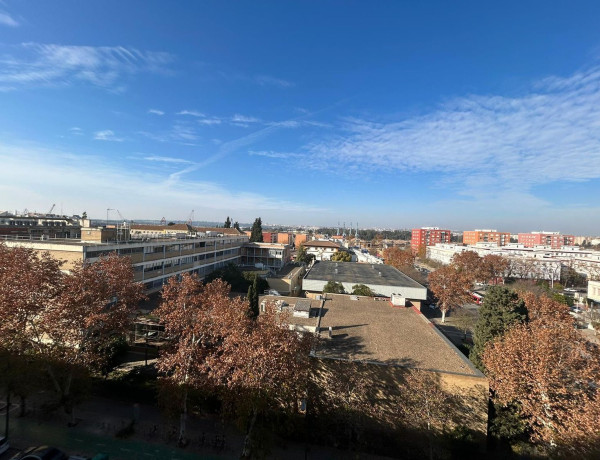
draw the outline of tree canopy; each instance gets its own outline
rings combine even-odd
[[[372,297],[376,295],[375,294],[372,290],[372,289],[367,286],[363,284],[357,284],[353,286],[352,294],[355,295]]]
[[[325,285],[323,291],[325,293],[329,293],[344,294],[345,292],[344,288],[342,284],[342,283],[332,281],[328,281]]]
[[[397,247],[391,247],[384,249],[383,256],[386,265],[390,265],[399,270],[402,271],[407,268],[411,268],[414,266],[415,256],[409,248],[404,250]]]
[[[504,286],[493,286],[487,290],[482,305],[479,309],[478,318],[473,335],[473,345],[469,355],[470,360],[483,372],[485,372],[485,368],[481,360],[481,356],[487,344],[494,339],[503,335],[509,328],[518,323],[522,323],[527,320],[527,311],[524,301],[520,299],[517,293],[510,289]]]
[[[472,282],[471,278],[466,271],[460,269],[453,265],[447,265],[433,272],[429,276],[429,287],[438,300],[438,305],[442,313],[442,322],[445,322],[445,317],[448,312],[455,308],[459,308],[472,298],[469,292]]]
[[[301,244],[298,249],[296,255],[296,261],[309,265],[315,258],[314,254],[308,254],[304,245],[302,244]]]
[[[61,264],[46,253],[39,255],[34,250],[23,248],[8,248],[0,243],[0,316],[4,319],[0,324],[0,346],[17,356],[29,356],[41,362],[65,410],[72,415],[75,401],[73,390],[75,378],[83,371],[102,370],[108,357],[106,352],[116,338],[129,330],[133,313],[142,297],[143,286],[134,282],[133,268],[129,259],[112,254],[93,263],[80,263],[75,265],[69,274],[61,273]]]
[[[249,240],[251,242],[263,242],[262,223],[261,218],[259,217],[257,218],[256,218],[252,226],[251,230],[251,234]]]
[[[332,261],[347,262],[351,262],[352,260],[352,256],[349,252],[340,250],[334,253],[331,258]]]
[[[600,353],[597,346],[585,340],[573,326],[573,321],[566,306],[545,296],[538,297],[526,292],[523,296],[529,315],[529,322],[516,324],[505,333],[487,346],[483,354],[483,362],[490,378],[490,386],[495,392],[495,400],[500,404],[509,404],[516,400],[532,432],[532,440],[549,450],[568,456],[581,455],[595,458],[599,454],[600,438],[600,400],[598,375],[600,375]]]
[[[239,297],[230,298],[228,285],[219,279],[205,285],[196,278],[187,274],[178,282],[172,278],[163,291],[163,302],[157,312],[164,323],[166,334],[173,339],[161,354],[158,365],[163,381],[171,391],[176,391],[178,396],[172,399],[180,402],[180,443],[186,440],[187,395],[189,390],[203,388],[219,394],[229,402],[248,419],[247,437],[243,455],[250,456],[252,430],[260,415],[272,410],[298,410],[297,401],[305,391],[311,336],[300,336],[285,326],[285,318],[276,313],[274,305],[269,304],[266,312],[253,321],[248,315],[249,303]]]
[[[224,224],[223,228],[231,228],[232,222],[229,216],[228,215]]]

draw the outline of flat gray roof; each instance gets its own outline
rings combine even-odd
[[[395,268],[391,266],[382,264],[367,264],[352,262],[338,262],[322,261],[315,263],[305,276],[304,279],[311,280],[317,280],[341,282],[357,284],[378,285],[418,288],[424,288],[423,286]]]

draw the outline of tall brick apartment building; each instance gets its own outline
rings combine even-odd
[[[473,231],[463,231],[463,244],[468,245],[474,245],[479,242],[495,243],[499,246],[503,246],[510,243],[510,232],[499,232],[494,229],[477,229]]]
[[[563,246],[569,246],[574,245],[574,235],[562,235],[558,232],[547,232],[539,231],[541,232],[521,233],[518,234],[518,242],[525,245],[525,247],[533,247],[536,245],[540,245],[549,246],[553,249],[559,249]]]
[[[451,231],[438,228],[439,227],[423,227],[419,229],[412,229],[411,246],[412,252],[417,252],[421,246],[432,246],[438,243],[447,243],[451,242]]]

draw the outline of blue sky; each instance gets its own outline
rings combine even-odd
[[[491,228],[508,231],[550,230],[600,235],[600,2],[378,2],[328,1],[288,2],[18,1],[0,0],[0,165],[0,209],[48,211],[53,202],[66,213],[82,213],[101,218],[109,207],[118,209],[126,219],[186,220],[193,208],[195,219],[222,221],[228,216],[247,223],[259,216],[269,223],[337,226],[337,221],[368,226],[399,228],[433,225],[455,229]]]

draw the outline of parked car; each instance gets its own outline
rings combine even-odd
[[[68,460],[68,457],[65,453],[54,447],[44,446],[38,447],[32,447],[20,453],[15,456],[13,456],[11,460]]]
[[[10,446],[6,437],[2,436],[0,436],[0,454],[1,454],[7,451],[10,447]]]

